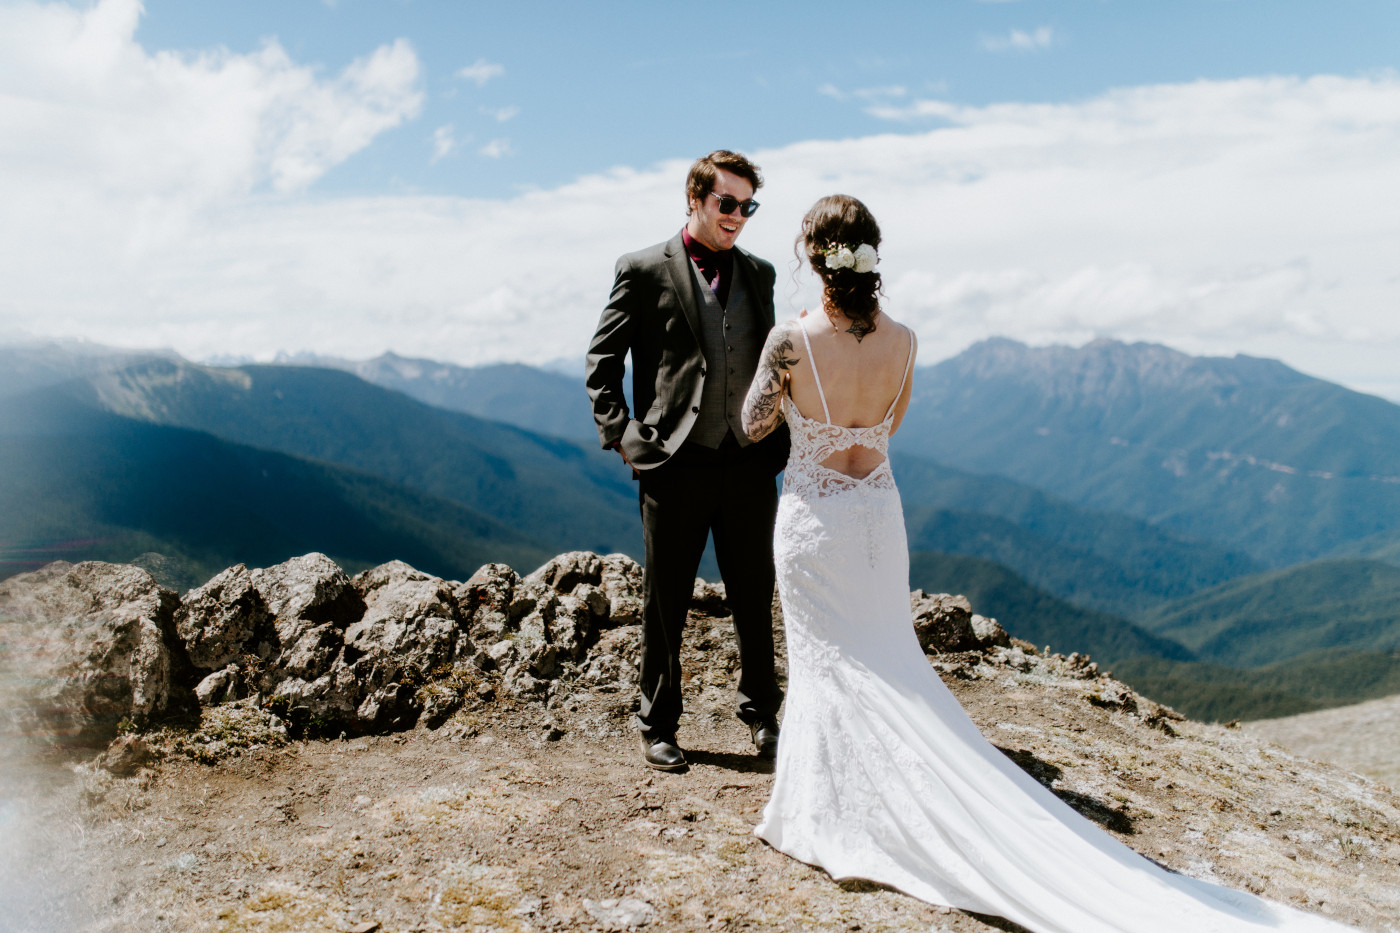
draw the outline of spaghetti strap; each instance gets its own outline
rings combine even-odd
[[[912,361],[915,343],[915,337],[914,332],[910,329],[906,328],[909,333],[910,342],[906,366],[900,387],[889,407],[885,416],[885,420],[888,420],[893,413],[907,383],[912,365]]]
[[[822,403],[826,422],[831,424],[831,417],[820,378],[815,361],[807,331],[800,318],[799,325],[804,341],[820,398]]]

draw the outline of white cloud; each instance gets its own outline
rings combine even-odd
[[[472,81],[479,87],[483,86],[489,81],[504,74],[505,70],[503,65],[489,62],[484,59],[479,59],[471,65],[462,68],[455,72],[457,76],[466,80]]]
[[[818,88],[818,93],[840,101],[844,101],[854,99],[864,101],[885,101],[906,96],[909,92],[906,87],[898,85],[883,86],[843,91],[829,83],[825,83]]]
[[[274,46],[250,56],[149,54],[132,41],[137,5],[108,1],[83,14],[55,6],[0,7],[0,276],[0,329],[137,346],[166,345],[194,357],[307,350],[365,358],[386,350],[465,362],[580,358],[608,293],[616,256],[674,235],[684,220],[678,192],[691,154],[647,168],[622,168],[504,199],[300,196],[298,191],[354,147],[328,141],[369,138],[370,127],[417,112],[416,59],[390,45],[341,76],[319,78]],[[790,277],[792,236],[805,209],[820,195],[843,190],[865,199],[881,221],[888,310],[918,328],[926,363],[997,333],[1036,343],[1080,342],[1099,336],[1162,342],[1192,352],[1278,356],[1307,371],[1400,397],[1400,281],[1394,262],[1400,247],[1400,76],[1265,78],[1128,88],[1076,103],[969,106],[914,98],[907,104],[941,120],[936,129],[834,141],[809,141],[753,153],[768,182],[741,244],[780,265],[777,301],[780,315],[816,300],[811,276]],[[278,168],[290,150],[306,169]]]
[[[433,152],[430,162],[435,163],[453,153],[458,147],[458,142],[454,136],[454,131],[451,124],[444,124],[435,130],[432,138],[433,146]]]
[[[381,47],[328,80],[293,62],[274,40],[245,56],[218,49],[191,56],[167,52],[148,54],[132,40],[141,11],[139,0],[104,0],[83,13],[61,5],[0,7],[0,133],[6,170],[24,175],[39,198],[56,189],[62,199],[85,196],[149,198],[164,203],[173,195],[195,202],[245,194],[265,185],[286,193],[302,190],[384,132],[417,115],[422,106],[418,59],[406,40]]]
[[[502,138],[496,138],[491,140],[479,149],[480,154],[489,158],[498,159],[510,154],[513,150],[508,139]]]
[[[1012,28],[1006,35],[982,37],[980,44],[985,50],[998,52],[1005,51],[1029,52],[1050,48],[1054,40],[1052,27],[1042,26],[1028,32]]]
[[[481,107],[480,112],[495,119],[498,122],[506,122],[512,119],[520,113],[520,108],[516,106],[508,106],[500,108]]]

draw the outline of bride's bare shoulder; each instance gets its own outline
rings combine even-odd
[[[882,313],[883,320],[887,323],[893,325],[892,331],[897,335],[897,339],[891,343],[902,348],[911,347],[917,349],[917,335],[913,328]]]

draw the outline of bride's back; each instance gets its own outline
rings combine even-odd
[[[869,427],[882,423],[894,402],[892,430],[898,427],[907,407],[912,382],[904,377],[911,360],[912,332],[882,313],[875,318],[875,329],[858,341],[852,333],[832,324],[827,315],[805,313],[798,323],[805,334],[805,343],[794,342],[792,353],[798,361],[789,368],[791,399],[805,418],[828,421],[822,398],[824,393],[830,423],[845,427]],[[884,456],[871,448],[855,446],[835,452],[822,465],[839,472],[860,478],[875,470]]]

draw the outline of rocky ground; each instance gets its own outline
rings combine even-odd
[[[735,655],[720,593],[698,586],[685,656],[687,711],[681,735],[693,767],[664,776],[642,768],[631,724],[630,666],[636,640],[626,568],[581,576],[561,566],[502,590],[500,572],[489,586],[446,585],[460,611],[454,651],[432,660],[439,679],[416,684],[403,671],[352,705],[332,698],[315,710],[277,701],[246,675],[250,655],[213,690],[207,680],[230,666],[186,613],[182,641],[219,670],[185,672],[202,687],[196,720],[117,724],[126,735],[101,755],[25,743],[11,730],[0,807],[0,930],[162,931],[733,930],[1015,930],[1004,921],[933,907],[866,883],[838,883],[771,850],[751,834],[772,778],[732,714]],[[915,598],[915,619],[933,663],[989,738],[1034,776],[1126,844],[1173,869],[1327,914],[1368,930],[1400,930],[1400,799],[1380,783],[1268,744],[1245,730],[1188,722],[1129,691],[1083,658],[1039,655],[946,599]],[[0,584],[0,613],[12,657],[36,606],[77,605],[71,598]],[[318,697],[314,684],[370,657],[340,648],[295,686],[298,697]],[[591,629],[568,602],[540,615],[544,634],[531,648],[530,625],[547,584],[557,594],[594,607]],[[371,615],[390,572],[357,581],[360,621]],[[396,687],[414,686],[413,701],[398,701],[399,723],[383,724]],[[351,622],[340,629],[343,644],[370,644]],[[443,593],[442,581],[417,580],[418,592]],[[266,651],[263,671],[283,663]]]

